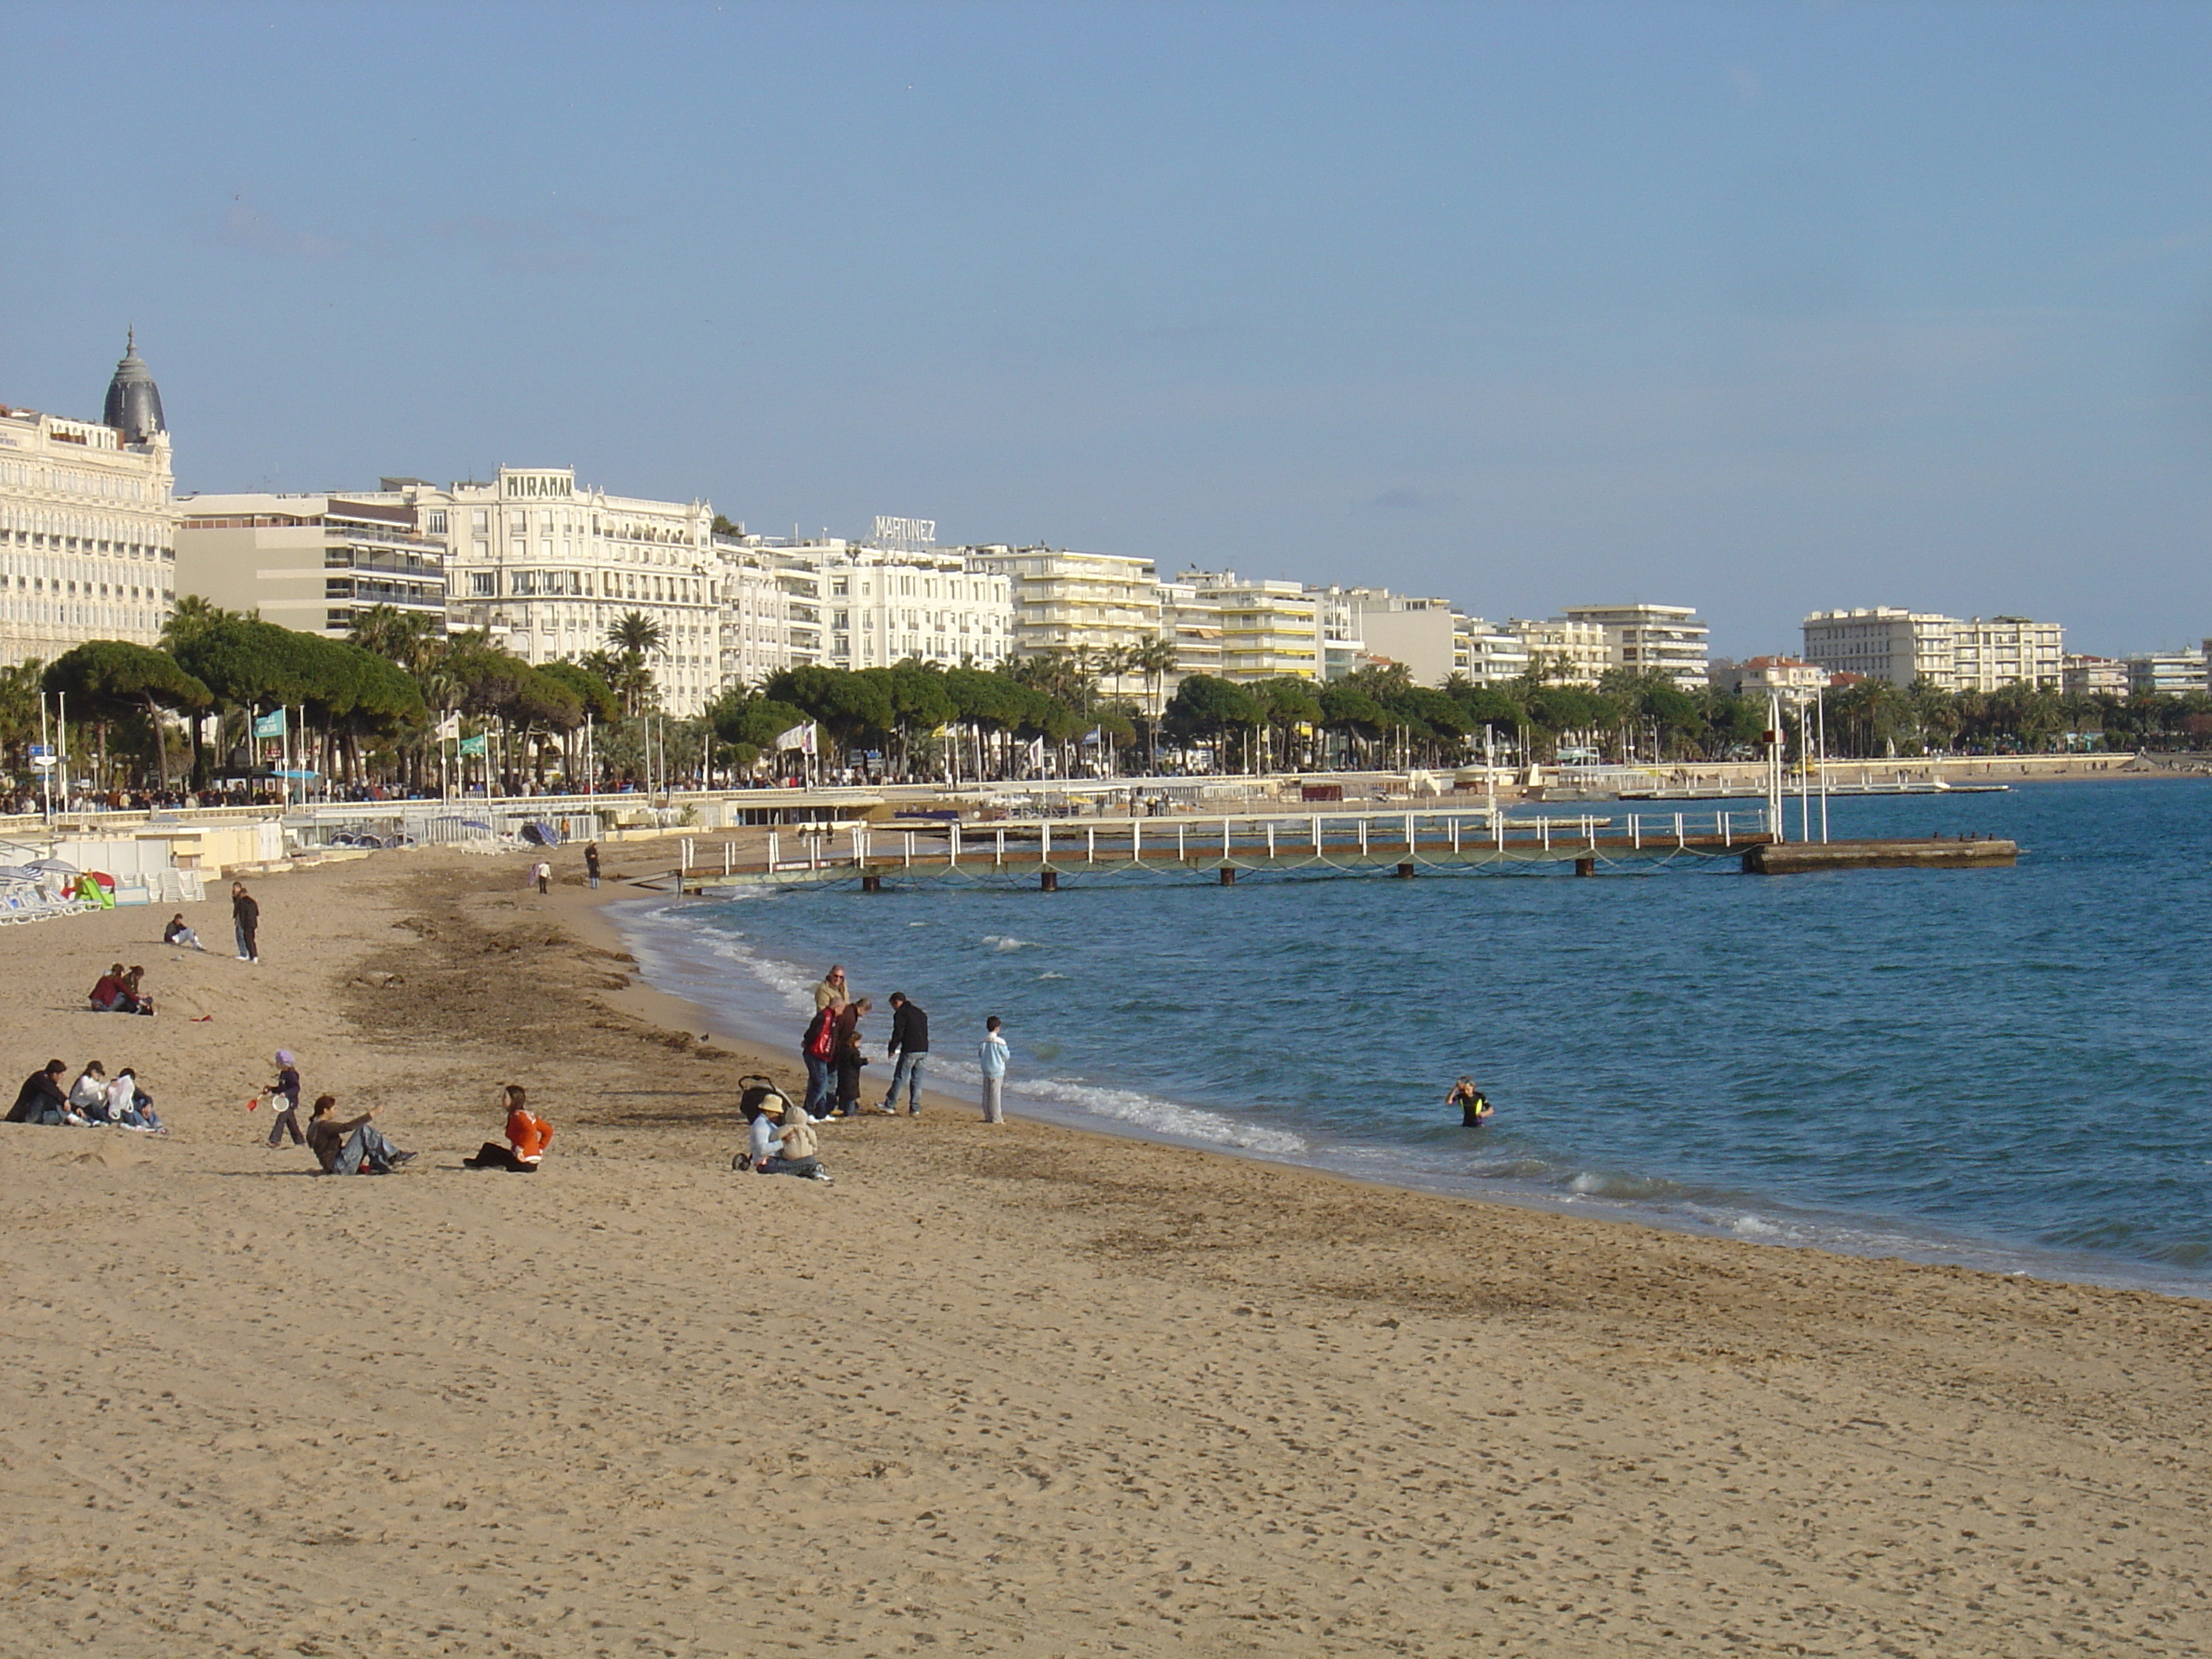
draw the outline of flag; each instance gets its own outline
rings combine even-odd
[[[809,722],[781,732],[775,739],[775,747],[779,751],[799,750],[810,756],[817,754],[816,723]]]
[[[458,711],[447,715],[438,726],[435,732],[435,738],[441,741],[457,739],[460,735],[460,720]]]
[[[287,734],[287,718],[285,710],[281,708],[267,714],[256,717],[253,725],[253,735],[259,738],[282,738]]]
[[[463,756],[474,755],[484,755],[487,751],[487,739],[485,734],[480,733],[474,736],[460,738],[457,753]]]
[[[1102,739],[1103,727],[1095,727],[1089,732],[1084,734],[1079,741],[1081,746],[1096,746]]]

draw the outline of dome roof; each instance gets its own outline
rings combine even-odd
[[[118,363],[106,392],[102,423],[119,430],[128,444],[149,443],[155,435],[167,431],[159,391],[146,364],[135,352],[135,327],[127,337],[125,356]]]

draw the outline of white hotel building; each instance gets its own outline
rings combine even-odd
[[[107,390],[103,423],[85,422],[0,405],[0,664],[55,658],[88,639],[118,639],[154,646],[175,601],[172,456],[158,390],[132,343]]]
[[[1945,691],[1992,691],[2015,682],[2057,688],[2063,684],[2065,660],[2062,625],[2008,617],[1964,620],[1889,606],[1814,612],[1803,618],[1804,659],[1826,670],[1855,673],[1905,688],[1923,678]]]
[[[492,482],[462,481],[442,489],[417,479],[386,478],[383,491],[354,499],[412,505],[424,536],[445,544],[450,627],[488,629],[493,640],[532,664],[576,657],[607,647],[608,631],[621,617],[637,611],[661,625],[665,645],[647,658],[666,711],[684,717],[701,713],[723,686],[723,559],[712,537],[713,508],[702,500],[683,503],[617,496],[575,482],[574,469],[501,468]]]
[[[784,593],[790,664],[859,670],[915,659],[949,667],[969,662],[980,668],[992,668],[1014,653],[1015,616],[1009,577],[951,550],[941,553],[926,547],[889,547],[832,538],[802,542],[747,537],[732,548],[768,561]]]

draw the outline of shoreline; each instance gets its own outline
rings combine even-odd
[[[0,933],[15,992],[0,1015],[19,1056],[100,1045],[142,1062],[173,1135],[12,1127],[0,1132],[0,1199],[15,1249],[0,1343],[18,1384],[0,1410],[0,1462],[18,1547],[0,1606],[0,1649],[152,1656],[192,1650],[719,1655],[785,1644],[995,1654],[1676,1653],[1693,1645],[1882,1646],[1977,1659],[2094,1651],[2183,1655],[2212,1640],[2212,1577],[2197,1546],[2211,1498],[2202,1307],[2160,1296],[1682,1235],[1357,1183],[1333,1175],[1017,1121],[988,1130],[962,1109],[823,1126],[836,1186],[732,1174],[733,1077],[760,1056],[636,981],[586,890],[523,890],[527,860],[404,854],[262,881],[264,966],[159,952],[157,914],[108,912]],[[240,1104],[274,1044],[423,1157],[389,1179],[313,1180]],[[520,1080],[557,1129],[544,1170],[526,1180],[457,1165],[496,1124],[493,1090]],[[155,969],[155,1020],[76,1012],[73,1000],[118,949]]]
[[[1759,1192],[1716,1186],[1682,1186],[1673,1198],[1632,1198],[1562,1184],[1517,1183],[1506,1177],[1462,1176],[1412,1168],[1346,1168],[1345,1158],[1377,1149],[1352,1139],[1294,1152],[1121,1118],[1018,1089],[1009,1101],[1009,1113],[1057,1130],[1222,1157],[1456,1203],[1487,1206],[1774,1249],[1808,1249],[1846,1259],[1899,1261],[2205,1302],[2212,1289],[2201,1277],[2142,1262],[2036,1246],[1914,1216],[1814,1207]],[[595,939],[631,961],[638,983],[611,999],[638,1014],[701,1033],[727,1024],[731,1015],[652,980],[653,965],[638,960],[637,951],[668,924],[621,915],[612,906],[625,900],[658,908],[714,901],[617,893],[586,911]],[[797,1067],[795,1042],[786,1050],[749,1035],[716,1037],[723,1045],[743,1044],[765,1066]],[[931,1110],[977,1114],[972,1093],[948,1093],[941,1079],[924,1091]],[[1167,1106],[1243,1127],[1221,1107],[1159,1098]],[[1060,1079],[1057,1086],[1132,1093],[1129,1085],[1095,1077],[1079,1085]],[[1698,1211],[1741,1212],[1734,1223]],[[879,1084],[880,1055],[863,1086]],[[787,955],[767,953],[783,968],[797,965]],[[750,941],[747,954],[763,955]]]

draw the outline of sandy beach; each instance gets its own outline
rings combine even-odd
[[[0,930],[10,1085],[50,1058],[135,1064],[173,1132],[0,1128],[0,1211],[9,1231],[0,1436],[0,1655],[1404,1654],[2187,1655],[2210,1647],[2206,1309],[2154,1296],[1710,1240],[1357,1185],[1309,1172],[1016,1121],[990,1128],[966,1100],[822,1130],[835,1186],[733,1173],[736,1077],[763,1064],[795,1085],[795,1056],[757,1056],[635,979],[567,851],[552,896],[525,890],[526,859],[403,854],[260,880],[262,963],[155,944],[167,912],[141,908]],[[280,1045],[297,1052],[308,1096],[328,1090],[422,1157],[390,1178],[322,1179],[246,1105]],[[558,1135],[538,1176],[467,1171],[504,1082],[524,1083]],[[84,989],[116,957],[148,965],[155,1019],[82,1012]],[[189,912],[212,947],[228,944],[226,903]],[[659,868],[660,854],[616,849],[610,868]]]

